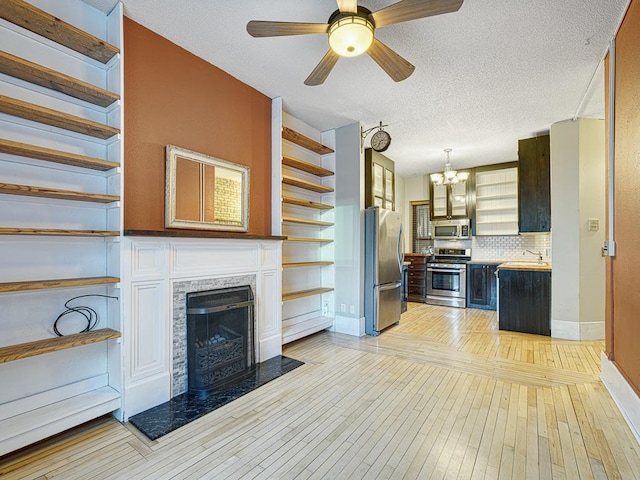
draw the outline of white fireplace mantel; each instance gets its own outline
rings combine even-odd
[[[281,272],[282,244],[281,240],[145,237],[124,237],[123,241],[121,264],[121,307],[124,320],[123,345],[123,408],[118,417],[125,421],[131,416],[167,401],[176,394],[173,385],[173,364],[174,284],[182,285],[186,282],[213,282],[243,276],[255,276],[256,358],[259,363],[282,353],[282,309]]]

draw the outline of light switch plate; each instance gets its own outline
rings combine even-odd
[[[599,229],[599,219],[595,218],[589,218],[588,223],[588,231],[598,231]]]

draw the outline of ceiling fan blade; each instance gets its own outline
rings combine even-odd
[[[460,9],[464,0],[403,0],[375,12],[372,15],[376,28],[380,28],[389,25],[421,18],[454,12]]]
[[[287,22],[265,21],[259,21],[253,20],[248,23],[246,28],[249,34],[255,37],[264,37],[281,36],[298,35],[327,33],[330,24],[309,23]]]
[[[341,13],[357,13],[357,0],[337,0],[338,8]]]
[[[304,82],[305,85],[312,86],[317,86],[323,84],[340,57],[333,50],[329,50]]]
[[[404,80],[410,76],[416,68],[410,63],[387,46],[375,38],[367,52],[371,57],[394,81],[398,82]]]

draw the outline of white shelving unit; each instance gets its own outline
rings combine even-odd
[[[284,344],[333,326],[334,317],[334,262],[335,184],[335,154],[333,150],[335,139],[333,131],[322,133],[281,111],[281,150],[274,153],[274,171],[279,178],[274,178],[274,188],[279,194],[274,206],[274,234],[290,237],[283,243],[283,309],[282,336]],[[274,101],[274,118],[278,118],[279,103]]]
[[[86,305],[96,310],[100,319],[94,331],[78,334],[87,323],[76,315],[62,318],[58,329],[69,334],[59,338],[53,334],[52,323],[65,309],[64,302],[79,295],[106,295],[119,297],[121,215],[122,107],[122,7],[119,3],[108,16],[77,0],[54,2],[46,0],[4,0],[0,12],[0,226],[0,293],[3,308],[0,314],[0,384],[0,456],[101,415],[119,410],[122,372],[119,337],[122,330],[119,300],[91,296],[74,301],[71,306]]]
[[[476,235],[518,235],[518,170],[516,166],[510,168],[476,172]]]

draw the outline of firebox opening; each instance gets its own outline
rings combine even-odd
[[[254,319],[254,298],[251,286],[243,286],[191,293],[187,294],[187,342],[188,392],[203,395],[214,390],[220,390],[244,378],[255,370]]]

